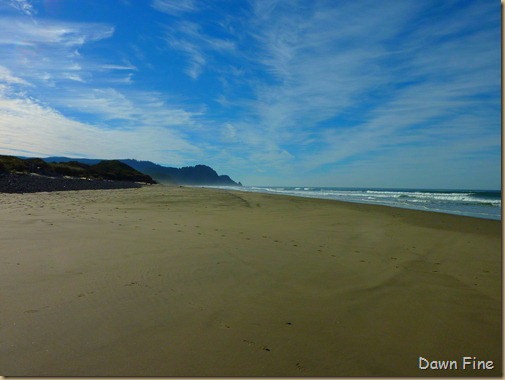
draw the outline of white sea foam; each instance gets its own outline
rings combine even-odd
[[[225,187],[236,190],[289,195],[295,196],[336,200],[361,203],[385,205],[389,206],[425,210],[471,216],[492,219],[501,219],[501,193],[494,191],[489,192],[481,191],[402,190],[366,189],[353,189],[305,187],[265,187],[255,186],[245,187]]]

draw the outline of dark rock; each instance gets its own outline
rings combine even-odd
[[[129,181],[119,181],[93,180],[74,178],[49,177],[39,175],[9,173],[0,177],[0,193],[23,193],[46,192],[60,191],[79,190],[98,190],[113,189],[138,188],[143,185]]]

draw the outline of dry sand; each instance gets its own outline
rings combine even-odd
[[[394,208],[209,189],[152,186],[140,189],[27,194],[0,194],[1,375],[20,376],[155,376],[290,376],[501,375],[502,356],[501,263],[501,222]],[[418,368],[419,356],[432,360],[456,360],[460,368],[463,355],[493,361],[495,370],[423,371]]]

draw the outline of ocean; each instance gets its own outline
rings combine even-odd
[[[279,187],[245,186],[241,187],[229,186],[219,186],[223,188],[244,191],[286,195],[304,197],[336,200],[350,202],[381,205],[404,208],[460,215],[497,220],[501,220],[501,191],[483,190],[437,190],[415,189],[380,189],[321,187]]]

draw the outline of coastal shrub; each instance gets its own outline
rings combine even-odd
[[[51,165],[56,173],[62,176],[81,177],[88,177],[88,170],[89,166],[84,164],[76,163],[79,165],[74,165],[75,162],[69,162],[67,163],[52,163]]]
[[[28,170],[27,165],[25,161],[19,158],[11,156],[5,156],[1,155],[0,158],[0,162],[5,169],[6,170],[10,172],[28,172]]]
[[[100,178],[112,180],[118,180],[139,182],[150,183],[157,183],[149,176],[144,174],[121,162],[117,160],[104,160],[95,165],[94,165],[89,168],[89,172],[92,176],[96,178]]]
[[[157,183],[148,175],[144,174],[121,162],[116,160],[105,160],[91,166],[86,164],[75,161],[53,163],[49,163],[39,158],[33,158],[23,159],[11,156],[4,156],[0,155],[0,174],[19,173],[26,173],[24,174],[34,173],[51,177],[61,177],[65,176],[81,178],[83,177],[101,180],[112,180],[117,181],[140,182],[153,184]]]

